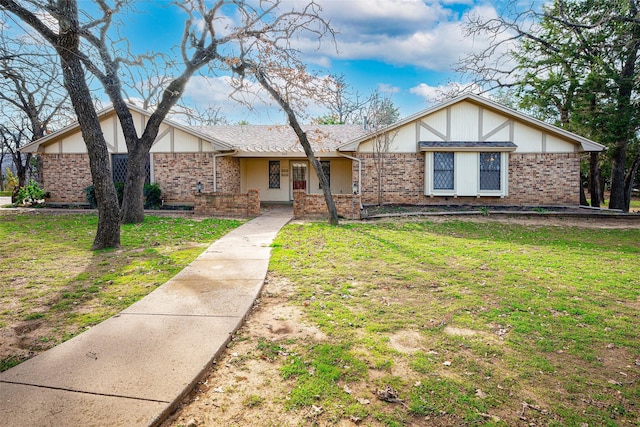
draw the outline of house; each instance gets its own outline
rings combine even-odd
[[[462,205],[575,206],[579,204],[579,176],[580,156],[586,152],[604,150],[602,145],[543,122],[479,96],[467,94],[420,112],[383,129],[365,129],[361,126],[345,125],[315,125],[304,128],[315,152],[330,182],[331,190],[351,211],[347,217],[359,216],[352,207],[379,203],[433,205]],[[320,213],[323,204],[320,186],[293,131],[286,125],[188,127],[166,119],[151,150],[148,168],[148,180],[159,184],[166,204],[196,204],[211,196],[218,199],[228,197],[227,206],[240,203],[233,195],[245,195],[252,191],[261,202],[292,202],[297,197],[302,197],[300,204],[307,213]],[[43,160],[43,181],[51,203],[84,203],[83,189],[91,183],[88,158],[78,125],[74,124],[24,147],[22,151],[40,154]],[[123,181],[126,168],[126,149],[121,129],[112,107],[98,114],[111,153],[114,182]],[[132,106],[131,111],[140,132],[151,113]]]

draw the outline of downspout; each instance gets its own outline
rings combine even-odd
[[[358,164],[358,193],[361,197],[362,170],[362,160],[358,158],[344,154],[338,151],[337,154],[353,161],[356,161]],[[362,198],[360,198],[360,208],[362,211],[363,207],[362,202]]]
[[[233,150],[232,152],[215,154],[213,156],[213,193],[217,192],[217,158],[221,157],[230,156],[237,154],[238,150]]]

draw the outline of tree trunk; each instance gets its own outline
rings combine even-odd
[[[621,140],[616,145],[613,152],[612,161],[611,184],[609,207],[611,209],[619,209],[625,211],[626,204],[624,183],[625,181],[625,166],[627,142]]]
[[[628,211],[630,200],[626,197],[625,186],[625,166],[628,143],[635,135],[636,129],[632,122],[632,117],[635,109],[632,102],[636,77],[635,72],[636,62],[638,58],[638,49],[640,49],[640,25],[634,24],[632,33],[634,37],[627,50],[627,54],[619,78],[619,87],[617,95],[617,112],[613,129],[617,139],[612,158],[611,193],[609,207]],[[634,10],[636,5],[630,1],[630,5]],[[633,11],[637,14],[637,10]]]
[[[595,152],[590,152],[590,168],[589,185],[589,189],[591,200],[591,207],[600,207],[602,200],[602,196],[600,190],[600,171],[598,161],[599,153]]]
[[[633,186],[637,172],[640,166],[640,150],[639,150],[635,157],[625,177],[625,197],[626,201],[625,210],[627,213],[630,209],[630,205],[632,194]]]
[[[31,160],[32,154],[28,153],[25,158],[23,164],[22,154],[17,150],[13,157],[14,164],[16,168],[18,181],[18,187],[24,187],[28,184],[27,179],[27,173],[29,169],[29,164]]]
[[[306,134],[302,129],[293,110],[289,104],[269,83],[265,75],[260,70],[254,69],[255,76],[260,84],[278,103],[287,115],[290,125],[298,137],[308,159],[314,168],[322,186],[323,192],[329,215],[329,224],[334,225],[339,225],[339,220],[336,207],[325,175],[319,162],[314,154]]]
[[[582,184],[582,179],[580,179],[580,206],[588,206],[588,204],[585,192],[584,187]],[[579,177],[582,178],[582,177],[583,176]]]
[[[166,89],[161,101],[147,123],[143,135],[139,138],[131,115],[127,105],[120,96],[120,85],[114,83],[109,89],[110,97],[114,105],[124,133],[128,152],[127,174],[124,189],[121,211],[121,220],[124,224],[144,222],[144,199],[143,192],[146,175],[146,166],[151,148],[158,134],[160,125],[173,106],[177,103],[186,85],[196,68],[189,65],[180,77],[173,80]]]
[[[62,11],[59,22],[60,30],[59,40],[56,48],[61,58],[61,64],[63,72],[64,85],[70,96],[89,155],[90,166],[98,208],[98,228],[92,249],[115,248],[120,247],[120,224],[118,200],[112,180],[109,155],[98,117],[94,108],[90,91],[86,83],[84,70],[76,53],[79,46],[79,28],[77,4],[71,0],[60,0],[58,4]]]
[[[382,206],[383,200],[382,193],[383,195],[383,186],[382,182],[383,170],[383,163],[384,159],[381,157],[379,157],[376,163],[377,171],[377,197],[377,202],[378,206]],[[374,155],[380,156],[383,154],[375,154]]]
[[[143,192],[146,176],[146,165],[149,154],[148,150],[139,149],[130,152],[128,157],[126,181],[124,184],[123,200],[121,210],[121,220],[123,224],[140,223],[144,221],[144,199]]]

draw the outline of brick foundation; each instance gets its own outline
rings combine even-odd
[[[388,153],[384,160],[384,170],[382,176],[382,204],[440,205],[517,206],[573,206],[579,204],[579,175],[580,159],[578,153],[544,154],[529,154],[509,153],[509,193],[507,197],[446,197],[438,196],[430,197],[424,195],[424,153],[400,154]],[[362,203],[368,205],[378,204],[377,188],[378,182],[373,154],[358,153],[358,157],[362,159]],[[357,163],[354,161],[353,172],[357,178]]]
[[[303,190],[295,190],[293,203],[294,211],[294,218],[298,219],[307,218],[319,218],[328,216],[328,212],[323,194],[308,194]],[[360,195],[333,194],[333,198],[339,216],[348,219],[360,219]]]
[[[231,217],[242,218],[248,218],[255,217],[260,215],[260,191],[254,189],[245,194],[231,193],[196,193],[193,195],[194,201],[194,215],[199,216]]]

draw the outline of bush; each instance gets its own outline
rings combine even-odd
[[[114,184],[116,191],[119,206],[122,206],[123,201],[124,187],[124,183],[122,182],[116,182]]]
[[[90,207],[94,209],[97,208],[97,200],[95,194],[95,190],[93,184],[92,184],[82,190],[85,195],[85,199],[86,201],[90,206]]]
[[[18,186],[18,177],[13,173],[9,167],[6,167],[6,171],[4,188],[6,192],[8,192],[10,196],[13,192],[14,188]]]
[[[157,209],[162,206],[161,189],[157,183],[153,183],[151,184],[145,184],[143,191],[144,199],[145,197],[144,208],[147,209]]]
[[[159,186],[156,182],[152,184],[145,184],[143,191],[143,195],[145,200],[144,205],[144,209],[156,209],[162,206],[161,191]],[[83,189],[85,199],[92,208],[97,208],[97,201],[93,184]],[[119,182],[114,184],[117,194],[119,204],[121,207],[123,199],[124,183]]]
[[[45,191],[39,187],[39,185],[34,181],[32,179],[26,187],[21,187],[18,191],[16,197],[16,203],[19,205],[32,205],[43,199],[45,195]]]

